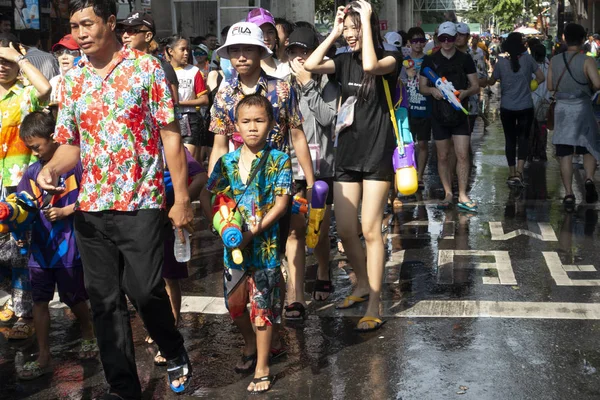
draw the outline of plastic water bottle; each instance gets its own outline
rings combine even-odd
[[[182,229],[185,240],[181,241],[177,230],[174,231],[175,236],[174,247],[174,252],[175,258],[177,262],[188,262],[191,257],[190,238],[190,234],[186,229]]]

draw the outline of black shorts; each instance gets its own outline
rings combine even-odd
[[[465,116],[464,120],[460,124],[453,126],[449,126],[441,125],[432,117],[432,131],[434,140],[445,140],[450,139],[454,136],[470,136],[471,132],[469,125],[469,120]]]
[[[470,114],[468,117],[470,132],[472,135],[474,128],[478,114]]]
[[[202,123],[200,139],[200,146],[207,147],[213,147],[214,141],[214,133],[209,130],[210,120],[210,116],[205,116],[200,114],[201,123]]]
[[[393,178],[393,171],[385,170],[387,171],[377,171],[371,172],[357,171],[345,169],[336,169],[335,174],[335,182],[348,182],[352,183],[357,182],[361,182],[364,180],[383,181],[392,182]]]
[[[409,122],[410,130],[412,134],[414,141],[427,141],[431,140],[431,129],[432,124],[431,122],[431,118],[426,118],[410,117],[409,115]]]
[[[329,188],[328,195],[326,201],[326,205],[333,205],[333,187],[334,177],[323,177],[316,179],[323,181],[328,184]],[[294,187],[293,191],[294,195],[302,192],[302,197],[306,197],[306,192],[307,184],[306,180],[294,180]]]
[[[556,155],[557,157],[561,157],[570,156],[574,154],[583,155],[587,154],[590,152],[584,147],[580,146],[576,146],[557,144],[556,146],[555,144],[556,151]]]
[[[201,116],[196,112],[184,113],[187,115],[189,123],[191,135],[182,137],[183,144],[188,144],[196,146],[200,146],[201,142],[203,123]]]

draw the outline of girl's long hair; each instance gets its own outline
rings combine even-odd
[[[375,91],[376,83],[376,75],[364,72],[360,88],[357,93],[358,101],[363,102],[367,101],[369,95]],[[374,47],[378,56],[380,55],[383,47],[383,42],[380,31],[379,19],[374,9],[370,18],[372,36],[374,41]],[[359,12],[355,10],[360,9],[359,3],[355,1],[348,4],[348,11],[344,19],[350,18],[359,32],[362,30]],[[360,37],[361,45],[362,48],[362,34],[359,33]],[[358,57],[360,54],[353,54],[354,57]]]
[[[521,33],[517,32],[513,32],[509,34],[506,40],[502,46],[504,52],[508,52],[510,56],[510,59],[513,72],[518,72],[520,68],[519,58],[526,50],[526,49],[523,43],[523,37]]]

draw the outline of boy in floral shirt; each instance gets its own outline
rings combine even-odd
[[[239,372],[250,372],[255,367],[255,377],[248,387],[250,393],[261,393],[270,389],[273,379],[270,375],[268,363],[274,324],[281,323],[280,260],[278,252],[279,231],[278,220],[285,214],[290,200],[292,179],[290,158],[286,153],[267,147],[267,137],[274,124],[273,108],[268,99],[258,94],[245,96],[238,104],[235,113],[236,127],[244,142],[243,146],[219,159],[216,164],[208,182],[208,190],[215,194],[226,192],[237,204],[247,229],[243,234],[243,241],[240,247],[243,252],[244,260],[241,265],[234,264],[230,248],[224,250],[226,301],[230,314],[243,335],[245,342],[241,364],[235,369]],[[255,169],[259,167],[262,157],[267,157],[252,181],[248,182]],[[252,305],[249,316],[245,307],[248,302]],[[256,334],[252,326],[256,326]]]

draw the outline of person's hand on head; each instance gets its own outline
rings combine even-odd
[[[358,0],[358,3],[361,7],[355,10],[360,13],[361,20],[363,23],[371,21],[370,20],[370,18],[372,14],[372,9],[371,4],[364,0]]]
[[[20,51],[16,50],[14,47],[12,42],[11,42],[8,47],[0,47],[0,58],[4,59],[11,62],[17,62],[17,61],[24,53],[23,54],[24,49],[20,45]]]
[[[341,6],[339,7],[338,7],[334,23],[334,27],[333,28],[332,33],[336,38],[342,35],[343,31],[344,18],[346,13],[346,7],[342,6]]]

